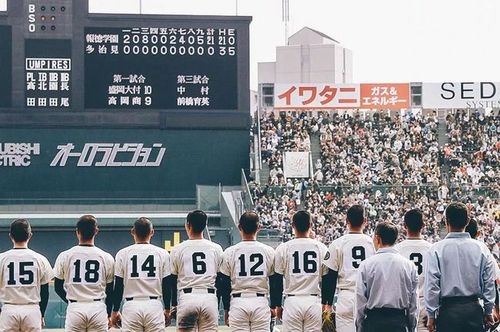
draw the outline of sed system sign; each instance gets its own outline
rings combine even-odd
[[[422,93],[422,103],[424,108],[448,109],[453,108],[469,108],[473,109],[482,108],[495,108],[500,107],[500,83],[496,82],[445,82],[441,83],[424,83]]]

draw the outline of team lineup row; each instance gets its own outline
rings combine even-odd
[[[121,327],[123,331],[163,331],[175,316],[178,331],[218,331],[218,304],[222,302],[225,312],[225,321],[232,331],[270,331],[273,316],[283,321],[282,331],[322,331],[322,312],[331,311],[336,291],[335,320],[337,332],[437,331],[484,331],[498,322],[498,291],[495,285],[498,267],[487,247],[464,232],[469,221],[467,207],[460,203],[451,203],[446,210],[446,221],[449,234],[444,240],[432,245],[421,239],[420,235],[424,224],[420,210],[409,210],[404,218],[408,239],[396,245],[398,230],[394,224],[384,222],[378,223],[373,239],[363,234],[366,221],[364,207],[353,205],[347,212],[347,234],[336,240],[329,247],[311,238],[311,216],[306,211],[298,211],[293,217],[294,239],[280,245],[276,250],[255,240],[260,227],[258,215],[253,212],[245,212],[238,221],[242,242],[223,251],[221,246],[202,238],[207,224],[207,214],[197,210],[188,214],[185,226],[189,239],[171,249],[170,253],[149,243],[155,232],[151,221],[145,217],[136,220],[131,232],[135,243],[119,251],[115,258],[94,245],[94,240],[99,231],[96,218],[86,214],[77,221],[76,234],[80,244],[62,253],[57,257],[53,270],[46,258],[27,248],[32,235],[30,223],[22,218],[11,223],[10,236],[15,248],[0,255],[0,301],[3,305],[0,317],[0,331],[40,331],[44,324],[43,318],[49,298],[48,284],[53,278],[56,292],[67,305],[65,331],[106,331],[112,326]],[[469,230],[474,237],[478,229],[469,224]]]

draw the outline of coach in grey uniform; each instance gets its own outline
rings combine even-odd
[[[488,248],[481,242],[471,239],[469,234],[464,232],[465,228],[469,221],[467,207],[461,203],[451,203],[445,211],[447,229],[449,233],[445,239],[433,245],[429,250],[425,273],[424,298],[429,319],[428,328],[430,332],[482,332],[493,323],[492,311],[495,299],[495,285],[494,266],[489,254]],[[484,302],[484,312],[478,301],[480,297]]]
[[[393,247],[398,237],[398,229],[394,224],[385,222],[377,224],[373,241],[377,250],[376,254],[363,262],[359,268],[356,289],[355,321],[357,332],[401,332],[414,331],[417,325],[418,313],[417,299],[418,277],[415,265],[409,260],[403,257]]]

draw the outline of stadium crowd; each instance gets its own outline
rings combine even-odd
[[[278,114],[272,112],[261,117],[261,139],[262,161],[268,164],[270,171],[268,182],[259,185],[254,181],[250,185],[255,207],[265,227],[279,231],[285,241],[292,237],[291,216],[298,208],[305,208],[313,215],[316,237],[327,244],[342,235],[345,229],[345,213],[349,205],[361,203],[366,207],[369,221],[367,231],[370,235],[378,221],[393,221],[402,228],[402,216],[409,208],[418,207],[424,212],[426,224],[424,238],[432,242],[438,241],[444,233],[443,213],[450,200],[466,201],[473,216],[481,225],[484,239],[491,247],[500,241],[500,202],[498,198],[499,181],[498,162],[500,143],[497,138],[500,127],[498,115],[483,115],[476,113],[470,116],[465,112],[450,113],[446,119],[448,144],[440,147],[438,138],[439,120],[436,113],[422,114],[410,112],[391,116],[386,113],[375,113],[369,116],[358,113],[299,112],[295,114],[282,112]],[[283,152],[288,151],[311,151],[311,138],[319,136],[321,159],[314,161],[314,172],[310,179],[285,179],[283,171]],[[489,190],[478,195],[475,190],[482,186],[487,186]],[[442,166],[450,167],[448,172],[441,174]]]

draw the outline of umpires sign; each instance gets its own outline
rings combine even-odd
[[[422,103],[424,108],[431,109],[441,109],[462,108],[467,109],[490,108],[500,107],[500,82],[443,82],[441,83],[424,83],[422,93],[423,100]]]

